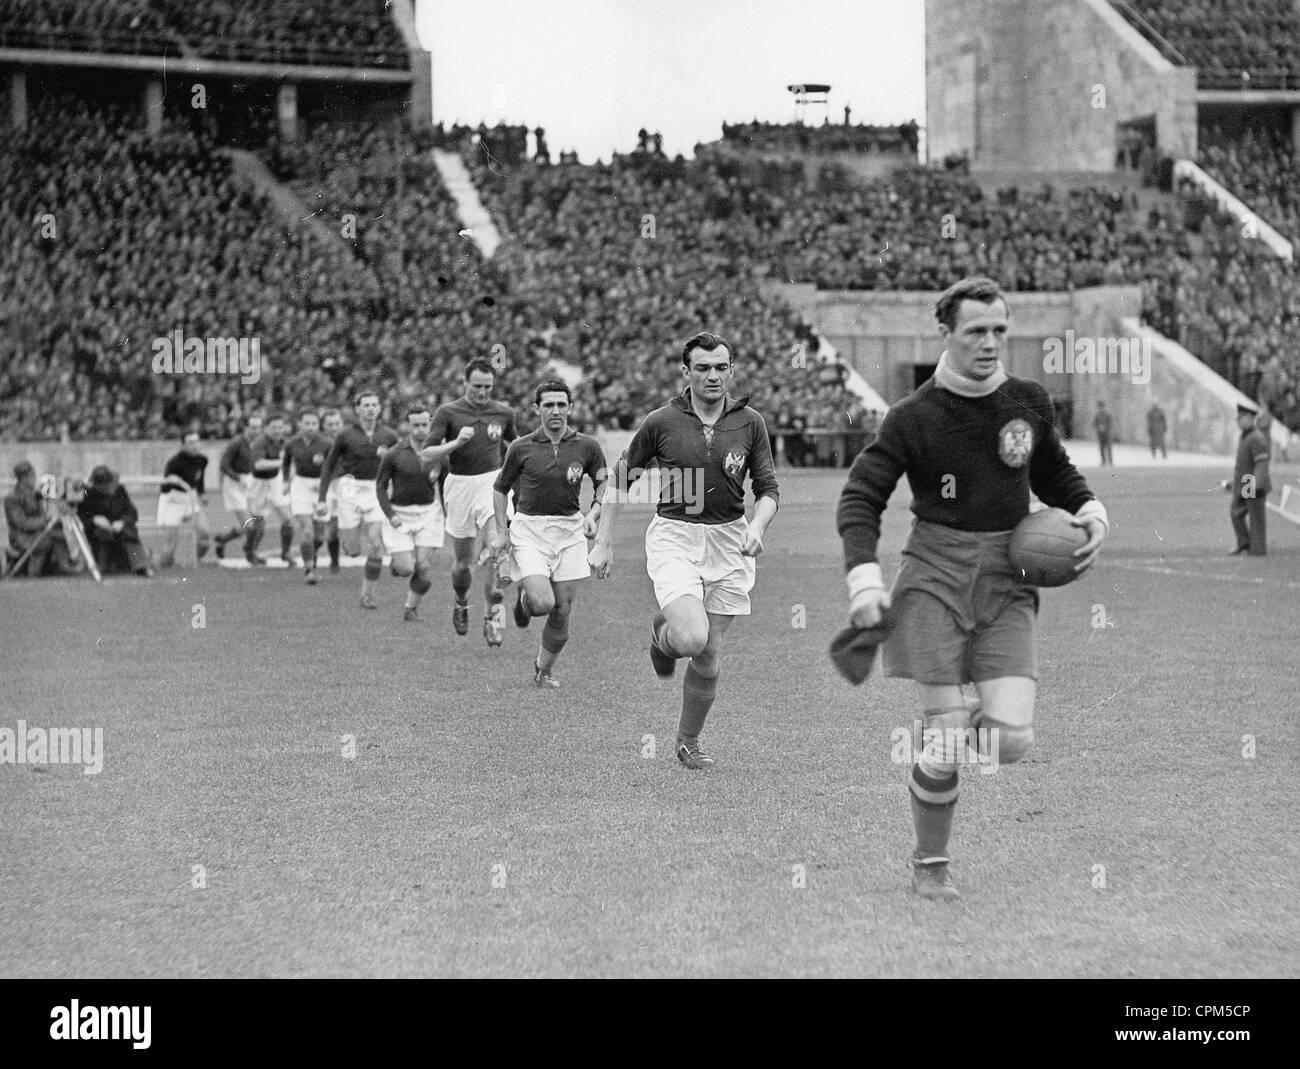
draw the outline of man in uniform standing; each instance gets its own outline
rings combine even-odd
[[[1241,433],[1238,445],[1233,481],[1224,485],[1231,494],[1230,517],[1236,540],[1236,547],[1231,555],[1265,556],[1267,551],[1266,538],[1267,511],[1266,498],[1271,489],[1270,466],[1271,444],[1255,424],[1260,411],[1252,405],[1238,404],[1237,409],[1237,423]]]

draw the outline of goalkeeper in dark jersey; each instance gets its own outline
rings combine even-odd
[[[927,742],[914,765],[909,783],[916,844],[912,857],[913,889],[924,898],[945,900],[959,897],[948,870],[948,846],[958,794],[958,765],[973,760],[998,766],[1022,759],[1032,743],[1037,671],[1035,637],[1038,595],[1007,559],[1011,532],[1028,513],[1031,489],[1046,505],[1070,511],[1089,538],[1076,554],[1078,572],[1091,566],[1108,531],[1107,513],[1070,461],[1057,436],[1052,402],[1042,384],[1008,375],[1001,361],[1008,325],[1008,307],[998,284],[987,278],[965,278],[939,298],[936,314],[946,346],[932,378],[890,410],[875,441],[857,457],[838,505],[838,529],[843,541],[853,626],[879,629],[889,613],[894,627],[882,646],[885,675],[916,680]],[[916,518],[892,592],[886,590],[877,554],[881,516],[899,477],[907,474]],[[979,697],[967,698],[962,685],[972,683]]]

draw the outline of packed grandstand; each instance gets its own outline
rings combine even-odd
[[[195,426],[207,437],[229,437],[251,410],[343,405],[360,385],[380,387],[393,413],[410,397],[450,397],[467,357],[505,352],[497,395],[522,407],[537,376],[553,361],[579,369],[578,424],[627,428],[674,387],[676,346],[694,331],[721,326],[734,340],[752,402],[780,427],[844,427],[864,413],[837,365],[818,363],[818,338],[767,284],[798,281],[826,289],[939,290],[961,275],[987,272],[1015,291],[1061,291],[1108,282],[1141,285],[1144,321],[1185,346],[1293,429],[1300,429],[1297,268],[1251,238],[1191,187],[1144,191],[1124,182],[989,189],[957,166],[915,164],[916,125],[814,134],[801,125],[736,124],[690,159],[669,159],[629,132],[629,152],[585,165],[530,156],[531,127],[455,125],[418,129],[403,115],[312,108],[292,144],[279,137],[269,105],[235,124],[228,107],[196,110],[183,92],[167,95],[157,136],[147,133],[129,71],[49,68],[29,81],[26,126],[0,142],[0,440],[163,438]],[[246,2],[0,0],[0,46],[400,68],[408,61],[383,2]],[[1296,79],[1295,49],[1264,47],[1282,21],[1294,38],[1294,4],[1253,0],[1180,5],[1133,1],[1120,7],[1214,76]],[[1287,237],[1300,239],[1300,192],[1289,125],[1265,110],[1256,124],[1202,127],[1199,163]],[[268,367],[259,382],[154,374],[149,343],[180,325],[189,336],[258,336]],[[467,237],[429,150],[459,151],[506,241],[490,261]],[[866,177],[824,152],[846,146],[903,146],[899,168],[884,177]],[[249,151],[317,223],[287,218],[240,167],[231,147]],[[940,232],[944,216],[961,220],[954,236]]]

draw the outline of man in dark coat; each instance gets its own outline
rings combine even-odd
[[[92,471],[84,499],[78,507],[78,513],[96,556],[101,572],[124,571],[152,578],[149,554],[140,541],[136,526],[139,515],[126,490],[107,466],[99,465]]]

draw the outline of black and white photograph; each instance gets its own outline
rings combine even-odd
[[[871,979],[899,1015],[936,998],[911,980],[1090,980],[1083,1044],[1249,1045],[1269,1024],[1240,982],[1300,977],[1300,2],[1282,0],[0,0],[0,978],[45,981],[34,1035],[165,1052],[166,1008],[130,983],[310,979]],[[1048,997],[981,986],[958,1001]],[[270,996],[233,987],[251,1014]],[[68,981],[126,981],[117,995]]]

